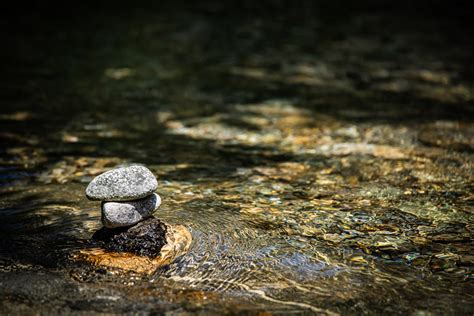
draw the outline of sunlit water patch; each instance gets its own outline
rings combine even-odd
[[[233,314],[239,313],[362,314],[472,314],[473,220],[472,82],[466,60],[472,58],[471,49],[445,44],[448,30],[430,20],[415,19],[412,32],[386,22],[390,19],[381,12],[368,15],[344,17],[344,23],[317,18],[289,20],[233,17],[217,5],[195,12],[137,11],[127,20],[120,14],[98,14],[59,29],[35,29],[32,35],[13,36],[14,53],[5,70],[9,82],[2,85],[0,173],[0,307],[11,314],[91,312],[118,313],[169,313]],[[146,164],[158,178],[163,204],[155,215],[167,223],[186,225],[194,237],[189,252],[150,276],[104,269],[74,260],[73,254],[87,245],[93,233],[100,228],[100,204],[86,200],[83,193],[90,179],[107,170],[132,163]],[[368,33],[372,29],[388,30],[382,39]],[[38,50],[38,40],[49,53]]]

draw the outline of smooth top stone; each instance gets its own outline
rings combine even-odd
[[[129,201],[139,199],[147,196],[151,194],[156,190],[158,185],[156,178],[150,170],[143,166],[134,165],[134,166],[119,168],[108,171],[98,176],[92,180],[86,189],[86,197],[91,200],[110,201]]]

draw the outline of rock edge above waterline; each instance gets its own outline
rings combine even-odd
[[[151,274],[161,267],[170,264],[179,257],[187,253],[192,243],[192,236],[189,230],[184,225],[171,225],[165,223],[166,229],[164,244],[161,249],[158,256],[152,258],[147,256],[142,256],[127,252],[116,252],[97,247],[80,250],[72,256],[72,260],[87,262],[95,266],[99,266],[104,268],[119,269],[131,272],[147,274]],[[163,238],[162,233],[157,232],[159,238]]]

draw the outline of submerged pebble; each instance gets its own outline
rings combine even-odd
[[[134,165],[132,166],[115,169],[108,171],[98,176],[92,180],[86,189],[86,197],[91,200],[108,201],[133,201],[147,196],[153,193],[157,188],[157,179],[149,169],[143,166]]]
[[[161,205],[161,197],[155,193],[150,196],[136,201],[120,202],[106,202],[102,203],[102,222],[104,226],[108,228],[125,227],[134,225],[143,220],[151,216],[154,211]]]

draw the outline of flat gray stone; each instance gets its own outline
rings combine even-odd
[[[114,169],[106,172],[94,178],[90,183],[86,189],[86,197],[91,200],[110,201],[133,201],[147,196],[153,193],[158,188],[157,179],[149,169],[143,166],[134,165],[127,167]]]
[[[120,202],[102,202],[102,223],[107,228],[112,228],[132,226],[145,219],[151,216],[154,211],[161,205],[161,197],[155,193],[150,196],[136,201]]]

